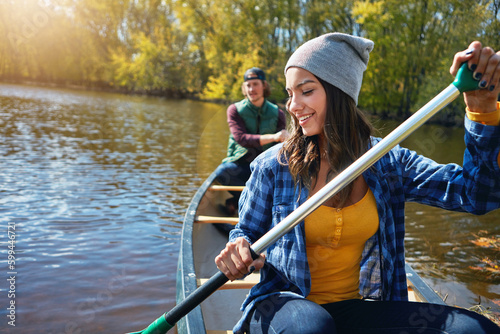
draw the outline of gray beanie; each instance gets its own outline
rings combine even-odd
[[[358,105],[358,97],[362,83],[363,73],[366,69],[369,58],[369,53],[373,48],[374,44],[372,40],[340,33],[330,33],[318,37],[308,41],[302,45],[292,54],[287,63],[285,69],[285,73],[291,67],[297,67],[302,68],[310,72],[316,76],[338,88],[351,97]]]

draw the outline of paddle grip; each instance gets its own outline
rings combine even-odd
[[[479,89],[478,85],[479,81],[475,80],[473,77],[473,72],[468,67],[467,62],[464,62],[459,69],[455,78],[455,80],[451,83],[462,93],[467,91],[471,91]]]

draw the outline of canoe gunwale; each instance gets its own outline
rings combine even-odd
[[[177,276],[176,289],[176,297],[177,303],[183,300],[191,293],[197,289],[194,255],[192,246],[193,230],[196,214],[201,200],[210,186],[215,181],[216,174],[212,173],[198,189],[193,197],[185,214],[181,237],[181,247],[179,255]],[[198,306],[177,323],[178,332],[190,334],[199,333],[206,333],[201,306]]]
[[[443,305],[447,305],[438,294],[418,275],[407,262],[405,265],[405,270],[407,278],[410,282],[413,288],[414,292],[420,300],[430,303],[434,304]]]

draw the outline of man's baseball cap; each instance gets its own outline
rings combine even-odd
[[[244,80],[245,82],[249,80],[255,79],[266,80],[264,70],[263,72],[260,68],[254,67],[252,68],[247,70],[244,75]]]

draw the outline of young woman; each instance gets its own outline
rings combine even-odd
[[[413,201],[452,210],[482,214],[500,207],[500,105],[497,100],[500,89],[500,53],[473,41],[468,50],[456,54],[450,72],[454,76],[463,62],[468,62],[481,89],[464,94],[467,107],[464,167],[455,164],[441,165],[414,152],[397,146],[342,191],[316,210],[290,232],[281,238],[255,261],[251,258],[249,246],[282,220],[341,171],[380,140],[372,136],[372,127],[356,106],[363,75],[374,43],[370,40],[334,32],[304,43],[291,57],[285,67],[286,85],[290,98],[286,107],[292,118],[290,137],[285,143],[266,151],[252,163],[252,174],[240,199],[240,222],[230,234],[230,241],[215,260],[219,269],[231,280],[241,278],[250,271],[260,269],[262,281],[253,288],[242,306],[243,316],[233,330],[237,333],[449,333],[500,333],[500,329],[487,319],[475,313],[453,307],[408,302],[404,258],[404,202]]]

